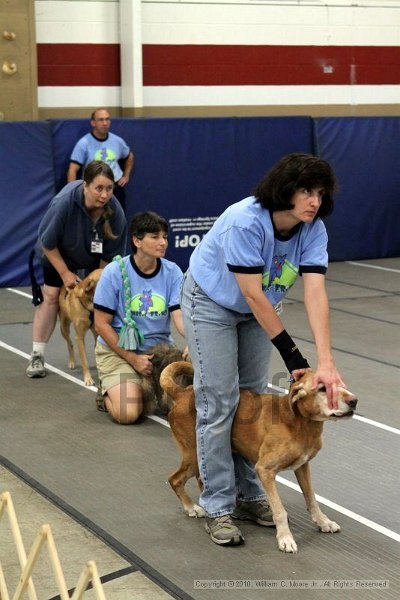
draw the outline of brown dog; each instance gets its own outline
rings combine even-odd
[[[144,410],[143,411],[145,415],[153,414],[157,408],[166,415],[173,406],[173,401],[160,386],[160,376],[162,372],[169,364],[183,360],[183,353],[177,346],[164,343],[161,343],[148,350],[148,354],[154,355],[152,360],[153,370],[151,377],[142,377],[142,397]],[[184,387],[192,382],[193,378],[192,374],[188,377],[181,377],[178,382]]]
[[[343,387],[338,389],[338,410],[329,409],[324,387],[320,385],[317,390],[312,390],[313,372],[309,371],[291,385],[289,394],[282,396],[260,395],[247,390],[241,390],[239,403],[232,429],[232,449],[253,462],[267,495],[276,527],[278,546],[284,552],[297,552],[297,546],[288,525],[287,515],[278,493],[275,478],[277,473],[283,470],[294,470],[312,520],[324,532],[340,532],[340,526],[323,514],[317,503],[311,480],[309,461],[317,454],[322,445],[323,422],[352,416],[357,403],[356,397]],[[202,486],[198,468],[196,450],[195,421],[196,416],[193,386],[183,387],[176,382],[176,377],[193,375],[193,368],[189,362],[177,362],[167,367],[161,374],[160,383],[167,394],[174,399],[174,405],[168,416],[171,428],[182,455],[182,464],[169,478],[169,483],[181,501],[185,511],[191,517],[204,517],[204,510],[194,503],[183,487],[191,477],[196,477],[201,490]]]
[[[76,340],[80,357],[85,385],[93,385],[94,383],[89,368],[85,348],[85,336],[88,330],[91,330],[96,341],[96,336],[91,315],[93,312],[93,299],[96,286],[103,269],[97,269],[92,272],[71,290],[67,290],[64,285],[61,289],[59,299],[59,308],[60,326],[61,332],[68,345],[69,359],[68,368],[74,369],[76,365],[74,349],[70,334],[70,324],[72,321],[76,334]]]

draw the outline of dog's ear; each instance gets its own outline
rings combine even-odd
[[[289,393],[289,395],[290,405],[293,406],[296,402],[302,398],[307,395],[307,391],[304,388],[304,383],[300,381],[295,381],[291,386]]]
[[[96,281],[93,279],[91,277],[87,283],[85,290],[86,293],[90,292],[96,285]]]
[[[75,296],[79,298],[82,298],[85,292],[85,286],[82,281],[75,286],[74,291]]]

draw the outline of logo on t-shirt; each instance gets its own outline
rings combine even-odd
[[[154,318],[166,316],[168,312],[166,300],[165,298],[149,289],[150,290],[144,290],[139,294],[135,295],[132,299],[130,309],[133,317],[145,317]]]
[[[278,293],[285,294],[288,290],[295,282],[298,276],[298,268],[287,260],[286,254],[282,255],[276,255],[273,257],[270,271],[263,272],[262,280],[263,290],[266,291],[272,290]]]
[[[95,153],[94,160],[97,160],[109,163],[114,161],[116,160],[116,156],[113,150],[110,149],[106,147],[103,147],[100,149]]]

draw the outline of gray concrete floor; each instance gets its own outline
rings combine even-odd
[[[243,527],[247,544],[237,549],[220,549],[210,542],[201,522],[185,518],[164,480],[179,460],[168,430],[163,421],[149,420],[139,426],[119,427],[94,409],[94,390],[83,386],[80,369],[68,372],[66,347],[57,330],[50,341],[47,356],[49,376],[42,380],[29,381],[24,374],[27,356],[30,352],[33,309],[28,296],[30,289],[0,290],[0,343],[2,400],[0,407],[0,491],[11,491],[27,552],[41,524],[50,523],[70,590],[87,560],[96,560],[108,599],[192,598],[205,600],[226,597],[236,600],[265,598],[265,589],[254,589],[257,581],[270,585],[283,580],[281,587],[268,589],[280,599],[299,598],[325,599],[327,589],[349,599],[371,580],[382,589],[363,588],[362,598],[397,598],[400,592],[399,559],[400,524],[398,463],[399,459],[400,406],[398,400],[400,374],[400,258],[331,264],[327,275],[335,359],[347,384],[359,398],[357,417],[348,423],[326,424],[323,449],[312,463],[313,480],[324,510],[343,526],[340,534],[331,536],[318,535],[305,514],[301,496],[292,486],[294,479],[290,473],[282,473],[280,489],[300,551],[295,557],[279,553],[272,533],[249,524]],[[315,353],[303,306],[300,280],[285,303],[284,323],[312,364],[316,363]],[[0,521],[0,560],[11,591],[18,578],[17,558],[11,539],[7,517]],[[34,576],[39,598],[56,598],[57,591],[49,564],[43,558]],[[271,371],[272,385],[285,387],[286,379],[279,357],[274,355]],[[210,589],[210,581],[234,582],[235,587]],[[95,374],[92,341],[88,338],[87,345],[90,362]],[[306,581],[307,591],[295,587],[299,581]]]
[[[0,494],[6,491],[10,493],[18,521],[25,550],[27,555],[42,525],[49,524],[52,532],[68,590],[74,588],[85,565],[90,560],[94,560],[100,574],[109,574],[103,586],[106,597],[110,599],[166,600],[171,597],[115,551],[93,534],[40,494],[9,470],[0,466]],[[0,558],[10,596],[12,591],[16,589],[20,575],[20,567],[7,511],[0,522],[0,537],[1,541]],[[53,573],[53,568],[49,555],[48,546],[44,544],[32,577],[38,598],[52,598],[59,593]],[[94,591],[88,591],[84,596],[88,598],[95,598]]]

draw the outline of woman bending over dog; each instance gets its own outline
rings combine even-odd
[[[39,236],[37,248],[42,257],[44,283],[42,292],[43,300],[36,309],[33,324],[33,349],[26,373],[29,378],[45,377],[46,373],[44,362],[45,348],[53,332],[57,319],[60,289],[64,284],[67,289],[72,289],[81,281],[80,276],[85,276],[95,269],[103,267],[112,260],[113,256],[125,251],[127,239],[127,223],[121,206],[113,195],[114,181],[113,172],[105,162],[93,161],[85,169],[83,179],[67,184],[53,199],[39,226]]]
[[[150,377],[153,371],[152,358],[152,348],[159,344],[173,345],[171,334],[171,316],[179,334],[184,335],[183,321],[179,301],[179,297],[183,274],[176,264],[164,258],[168,244],[168,222],[152,211],[135,214],[130,225],[132,253],[124,257],[116,257],[113,262],[104,269],[97,286],[94,298],[94,316],[95,328],[99,336],[96,347],[96,361],[100,382],[100,390],[96,401],[99,410],[106,410],[115,421],[121,424],[135,423],[143,411],[141,376]]]
[[[278,349],[291,376],[297,379],[309,366],[285,329],[280,316],[282,300],[299,275],[303,276],[305,308],[316,346],[318,362],[313,385],[324,384],[332,409],[338,406],[334,387],[344,384],[332,358],[328,304],[324,276],[328,264],[326,228],[320,218],[329,214],[333,207],[334,175],[329,163],[308,154],[291,154],[281,159],[261,181],[252,196],[228,207],[194,251],[184,283],[181,303],[187,339],[194,370],[194,383],[197,417],[197,448],[200,473],[204,486],[199,502],[206,514],[206,530],[216,544],[235,545],[243,543],[243,536],[231,518],[253,521],[263,526],[274,526],[264,490],[252,465],[243,458],[231,453],[231,427],[239,400],[239,387],[250,389],[258,393],[266,392],[271,351],[273,346]]]

